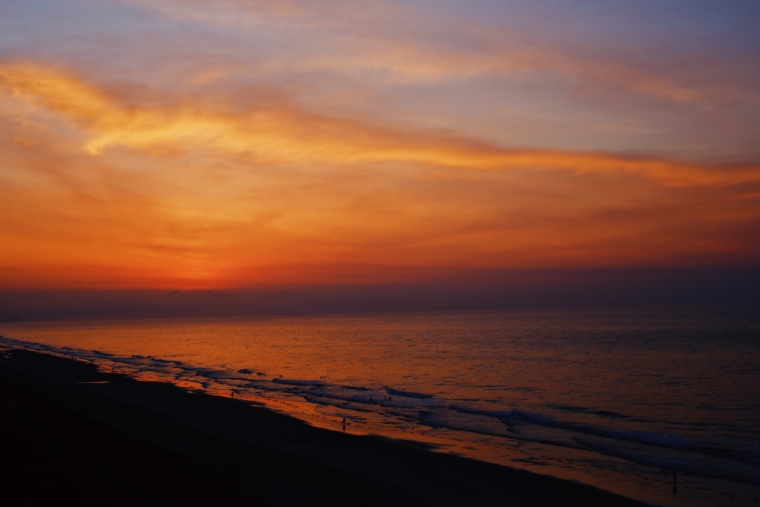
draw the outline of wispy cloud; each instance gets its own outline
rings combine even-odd
[[[0,287],[244,287],[290,283],[374,283],[440,280],[508,270],[755,263],[760,256],[760,168],[753,127],[759,125],[753,62],[737,73],[729,50],[708,55],[690,47],[655,55],[600,46],[611,34],[589,24],[589,34],[560,36],[547,24],[539,34],[528,24],[489,19],[469,9],[458,13],[446,2],[434,13],[415,2],[222,0],[112,0],[108,2],[42,4],[54,26],[24,5],[13,11],[19,29],[0,40]],[[83,16],[103,24],[92,30],[82,24]],[[732,165],[708,160],[750,161]]]
[[[115,93],[95,86],[69,74],[37,65],[0,64],[0,85],[16,96],[60,114],[92,136],[82,148],[92,155],[98,155],[108,148],[120,146],[141,151],[207,149],[226,153],[251,155],[253,161],[264,163],[348,164],[362,162],[389,162],[468,170],[502,171],[508,170],[549,171],[570,171],[576,173],[633,173],[671,186],[732,185],[760,181],[760,170],[755,167],[712,167],[652,158],[632,158],[603,153],[585,153],[540,149],[510,149],[445,132],[415,131],[378,126],[369,121],[335,118],[307,111],[284,98],[274,95],[246,112],[233,112],[206,107],[198,97],[187,98],[175,97],[168,106],[145,106],[126,102]]]
[[[136,0],[136,4],[176,19],[205,24],[221,25],[244,33],[251,30],[271,30],[273,37],[299,49],[293,53],[281,48],[264,67],[272,71],[305,71],[330,70],[350,74],[373,72],[372,79],[381,79],[384,73],[388,79],[414,82],[447,79],[461,79],[485,75],[522,76],[549,75],[575,89],[608,88],[676,103],[702,105],[738,100],[755,107],[760,105],[760,96],[747,80],[750,76],[737,80],[741,73],[729,73],[725,79],[714,81],[735,63],[726,60],[712,61],[703,57],[697,61],[686,59],[667,66],[651,67],[644,59],[637,61],[630,56],[606,53],[590,54],[582,48],[564,47],[561,42],[543,39],[513,27],[502,28],[460,17],[446,17],[444,12],[435,13],[423,9],[391,2],[311,2],[297,0],[286,2],[232,0],[211,3],[192,0],[165,0],[146,2]],[[684,66],[701,75],[699,79],[683,79]],[[712,65],[711,79],[705,79],[703,68]]]

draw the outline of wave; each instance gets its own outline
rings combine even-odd
[[[693,444],[688,440],[674,434],[659,433],[642,431],[623,431],[587,424],[559,420],[547,415],[515,409],[500,411],[474,409],[455,405],[451,405],[450,409],[463,413],[491,416],[502,420],[507,426],[526,423],[566,430],[615,439],[682,450],[694,448]]]
[[[646,420],[626,415],[616,412],[608,410],[596,409],[584,407],[553,404],[554,405],[549,405],[550,408],[562,411],[592,415],[604,418],[638,422],[650,422]]]
[[[390,425],[413,427],[443,427],[458,431],[586,450],[655,468],[673,468],[711,477],[737,477],[746,479],[757,463],[758,452],[738,448],[730,450],[731,445],[710,447],[670,432],[641,430],[656,427],[656,422],[648,421],[617,412],[573,405],[547,405],[545,411],[511,407],[503,409],[489,409],[476,405],[484,401],[459,399],[456,403],[428,393],[389,387],[332,384],[325,379],[271,378],[251,367],[237,370],[194,366],[180,361],[137,355],[119,356],[100,351],[91,351],[26,342],[0,337],[0,344],[85,360],[108,366],[124,366],[127,374],[149,372],[169,381],[195,382],[210,390],[234,388],[236,392],[268,397],[296,396],[322,407],[329,413],[346,409],[358,414],[371,412]],[[703,463],[744,463],[735,473],[722,473]],[[594,416],[593,423],[567,420],[572,413]],[[700,456],[696,462],[688,456]],[[637,447],[631,444],[640,444],[648,447]]]
[[[368,391],[369,389],[365,387],[359,386],[351,386],[343,385],[339,387],[346,389],[361,391]]]
[[[326,382],[319,380],[299,380],[283,379],[277,378],[272,380],[272,382],[282,384],[297,386],[320,386],[326,384]]]
[[[667,470],[674,470],[692,475],[756,485],[760,485],[760,480],[756,477],[752,477],[745,468],[743,473],[735,467],[731,467],[729,463],[724,463],[722,467],[710,467],[700,466],[698,460],[678,457],[651,455],[629,452],[579,439],[575,439],[578,443],[601,454],[618,458],[649,467]]]
[[[435,397],[429,394],[406,391],[388,388],[386,387],[385,389],[388,394],[394,396],[399,396],[408,398],[427,399]]]

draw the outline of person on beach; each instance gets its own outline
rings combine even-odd
[[[343,417],[342,424],[343,432],[347,431],[346,430],[346,419],[347,418]]]

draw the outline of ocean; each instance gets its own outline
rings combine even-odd
[[[663,506],[743,505],[760,502],[760,308],[652,308],[416,313],[254,318],[15,323],[0,323],[0,343],[91,361],[103,368],[147,380],[163,380],[187,388],[261,403],[314,424],[340,431],[345,417],[348,431],[430,443],[447,452],[589,484],[630,497]],[[677,489],[673,489],[673,472],[677,474]]]

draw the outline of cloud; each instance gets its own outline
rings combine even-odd
[[[95,85],[67,72],[29,63],[0,63],[0,87],[17,97],[64,116],[69,122],[91,135],[82,148],[91,155],[99,155],[109,148],[122,147],[149,153],[171,150],[210,150],[220,153],[246,155],[253,163],[318,165],[322,164],[391,163],[443,169],[487,171],[567,171],[577,174],[593,173],[604,174],[630,173],[670,186],[736,185],[760,181],[760,167],[715,167],[655,158],[635,158],[597,152],[579,152],[539,149],[512,149],[442,131],[413,131],[374,124],[369,120],[337,118],[311,112],[268,90],[261,90],[262,100],[240,111],[216,105],[197,96],[167,98],[158,104],[141,105],[138,98],[131,101],[115,92]]]
[[[756,107],[760,104],[760,98],[752,85],[753,79],[734,71],[744,68],[727,59],[711,60],[703,56],[699,61],[677,58],[665,66],[656,67],[628,55],[596,53],[519,29],[490,25],[460,16],[453,18],[442,9],[436,13],[417,7],[390,2],[331,2],[231,0],[211,3],[196,0],[124,1],[179,20],[236,29],[244,36],[255,28],[255,32],[269,30],[273,39],[282,44],[262,68],[274,73],[329,70],[354,75],[370,72],[375,81],[385,74],[389,79],[411,82],[462,79],[485,75],[533,77],[538,76],[553,76],[555,84],[580,90],[608,88],[674,103],[700,106],[738,100]],[[688,79],[691,74],[702,76],[697,79]],[[704,68],[713,68],[713,72],[705,73]],[[286,48],[299,47],[294,53]]]
[[[309,109],[280,92],[261,87],[164,90],[121,83],[104,85],[61,67],[15,61],[0,63],[0,244],[0,287],[241,287],[305,283],[377,283],[436,280],[474,269],[666,265],[754,261],[760,248],[752,232],[758,227],[760,178],[756,167],[721,167],[654,158],[625,157],[609,153],[507,148],[452,132],[411,130],[380,123],[368,116],[338,117]]]

